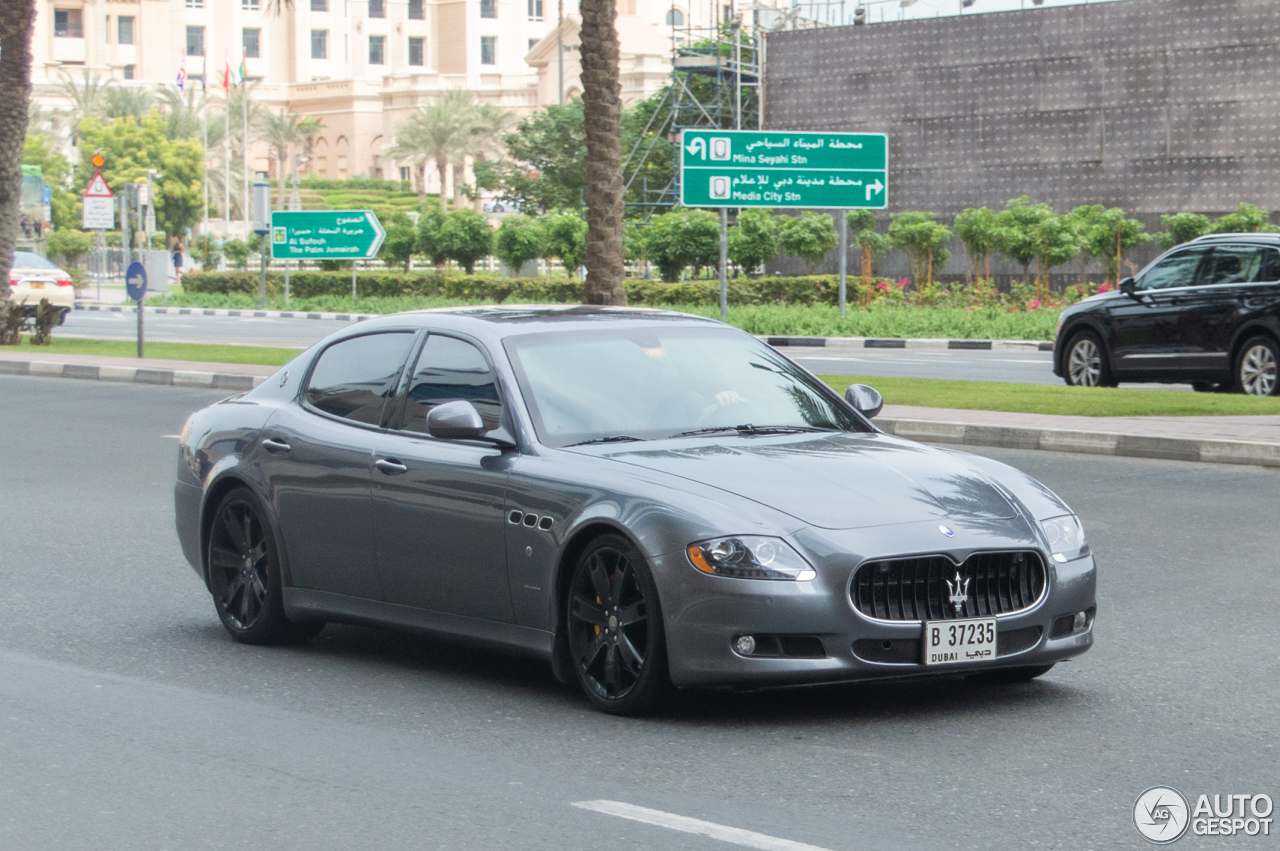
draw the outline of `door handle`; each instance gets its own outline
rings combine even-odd
[[[407,472],[408,468],[407,466],[393,459],[377,459],[374,464],[375,467],[387,475],[398,475]]]
[[[291,451],[291,447],[288,443],[272,438],[264,438],[262,442],[262,447],[272,454],[285,454]]]

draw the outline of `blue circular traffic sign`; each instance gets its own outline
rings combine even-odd
[[[135,301],[140,301],[146,293],[147,285],[147,276],[145,268],[141,262],[135,261],[128,266],[126,274],[126,288],[128,297]]]

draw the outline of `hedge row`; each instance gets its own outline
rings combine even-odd
[[[582,282],[561,279],[523,278],[479,274],[470,276],[429,272],[400,273],[386,272],[360,272],[357,281],[357,295],[375,297],[415,295],[444,297],[477,302],[579,303],[582,297]],[[729,301],[736,305],[796,304],[836,304],[838,300],[838,280],[836,276],[782,277],[740,278],[729,281]],[[653,305],[710,305],[719,303],[719,284],[715,280],[703,280],[669,283],[653,280],[629,279],[624,283],[629,303]],[[259,292],[259,275],[254,273],[211,272],[190,274],[182,279],[186,292],[215,294]],[[291,294],[300,298],[351,295],[351,275],[345,272],[296,272],[290,278]],[[283,294],[284,274],[268,273],[267,284],[269,294]],[[847,299],[855,304],[862,292],[860,279],[849,278]]]

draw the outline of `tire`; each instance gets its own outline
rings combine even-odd
[[[1249,339],[1241,348],[1236,359],[1234,374],[1235,389],[1239,392],[1255,396],[1267,396],[1276,395],[1280,382],[1278,375],[1280,368],[1280,348],[1272,337],[1258,336]]]
[[[596,708],[615,715],[637,716],[657,712],[669,706],[674,690],[669,677],[662,614],[655,583],[643,557],[627,539],[613,533],[596,538],[582,553],[574,568],[565,602],[567,638],[575,676],[584,693]]]
[[[1063,362],[1064,381],[1070,386],[1095,387],[1115,386],[1116,382],[1107,361],[1105,349],[1097,335],[1090,331],[1083,331],[1072,337],[1065,351]]]
[[[1045,674],[1053,668],[1054,664],[1046,665],[1014,667],[997,669],[985,671],[973,675],[972,679],[978,682],[989,684],[1000,685],[1026,683]]]
[[[1199,381],[1191,382],[1192,391],[1200,393],[1218,392],[1219,385],[1213,382]]]
[[[235,488],[224,496],[214,513],[206,555],[209,568],[209,584],[218,616],[233,639],[246,644],[264,645],[306,641],[316,636],[325,626],[323,621],[291,622],[283,612],[280,564],[273,530],[256,496],[247,488]]]

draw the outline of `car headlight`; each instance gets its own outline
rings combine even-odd
[[[810,564],[786,542],[778,538],[763,536],[731,536],[691,544],[686,551],[689,561],[697,570],[709,574],[737,578],[804,581],[815,579],[817,574]]]
[[[1055,561],[1061,563],[1087,555],[1089,550],[1081,524],[1075,515],[1065,515],[1042,521],[1041,524],[1049,544],[1051,553]]]

